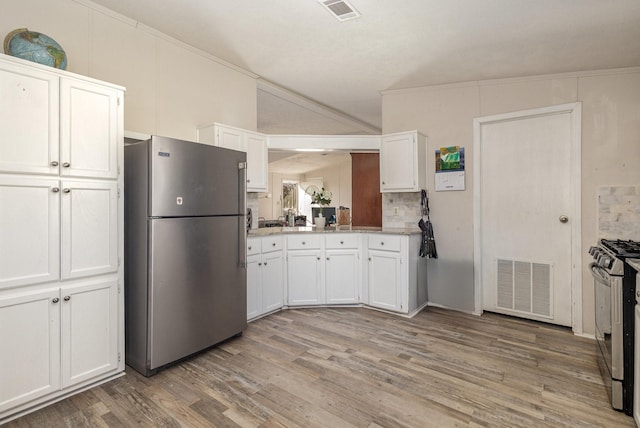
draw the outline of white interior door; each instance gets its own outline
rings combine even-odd
[[[575,111],[567,106],[563,109],[549,108],[479,119],[476,123],[476,187],[476,243],[479,247],[476,256],[476,282],[480,282],[482,293],[482,309],[568,326],[572,325],[573,246],[578,218],[576,214],[574,183],[575,165],[580,163],[580,156],[573,157],[575,134]]]

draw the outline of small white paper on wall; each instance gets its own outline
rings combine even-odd
[[[458,191],[465,190],[465,171],[461,171],[443,172],[442,171],[435,174],[435,191]]]

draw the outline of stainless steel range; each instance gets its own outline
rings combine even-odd
[[[635,273],[624,261],[628,258],[640,258],[640,242],[602,239],[597,246],[590,248],[589,253],[595,260],[589,265],[594,278],[596,337],[599,350],[599,366],[609,394],[613,408],[624,412],[631,416],[633,412],[633,385],[634,333]]]

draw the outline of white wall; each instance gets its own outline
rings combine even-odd
[[[467,311],[473,311],[474,299],[473,268],[473,118],[483,116],[578,101],[582,102],[582,187],[583,329],[585,333],[594,333],[593,284],[588,268],[589,258],[586,250],[598,240],[598,187],[620,185],[638,186],[640,179],[640,68],[632,68],[504,80],[473,82],[462,84],[383,92],[382,102],[384,134],[415,128],[427,135],[430,167],[434,164],[434,151],[440,147],[458,145],[466,148],[466,190],[461,192],[430,192],[430,204],[439,258],[429,262],[429,300],[434,303]],[[430,173],[428,186],[434,188],[434,175]]]
[[[0,34],[4,35],[17,28],[26,28],[47,34],[61,44],[68,56],[68,71],[123,85],[128,89],[125,95],[125,130],[161,135],[196,141],[196,127],[217,122],[256,131],[257,117],[256,76],[188,46],[169,37],[85,0],[31,0],[3,2],[0,17]]]
[[[332,166],[307,172],[305,175],[305,180],[310,178],[323,177],[324,188],[332,192],[332,203],[328,206],[335,207],[343,206],[352,208],[352,165],[350,155],[342,161]]]

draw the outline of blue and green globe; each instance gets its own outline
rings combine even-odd
[[[4,41],[4,50],[6,54],[34,62],[65,70],[67,65],[67,57],[65,52],[57,42],[48,36],[44,34],[23,28],[12,31],[6,37]]]

